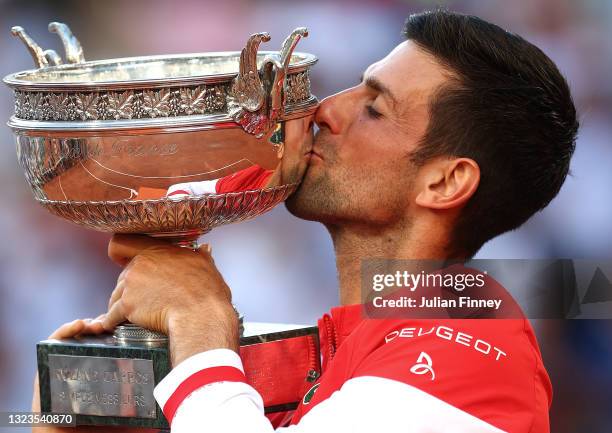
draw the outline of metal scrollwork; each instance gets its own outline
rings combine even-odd
[[[184,87],[172,89],[148,89],[141,91],[91,92],[61,93],[29,92],[15,91],[15,117],[27,120],[82,121],[133,119],[171,117],[202,114],[220,113],[225,110],[225,96],[227,91],[224,85],[204,86]]]
[[[239,71],[235,79],[217,83],[170,85],[139,86],[131,89],[112,85],[107,89],[91,90],[76,83],[72,88],[50,85],[48,89],[30,88],[28,80],[14,86],[15,106],[15,118],[31,121],[87,122],[94,121],[173,118],[181,116],[225,115],[239,124],[245,131],[258,137],[270,132],[285,111],[292,112],[303,104],[316,104],[316,100],[310,92],[310,84],[307,67],[299,67],[289,71],[293,51],[299,40],[309,34],[305,28],[297,28],[284,41],[279,52],[258,56],[259,45],[270,40],[269,34],[264,32],[251,35],[239,57]],[[20,26],[12,27],[12,33],[23,41],[40,70],[40,74],[69,74],[71,68],[54,71],[52,67],[64,63],[54,50],[43,50]],[[50,32],[58,34],[65,47],[65,63],[94,69],[97,62],[86,62],[82,46],[65,23],[51,22],[48,27]],[[38,71],[29,75],[36,76]]]
[[[94,230],[124,233],[149,233],[153,234],[166,233],[179,237],[191,232],[204,233],[217,226],[246,220],[268,211],[284,200],[296,190],[297,184],[293,183],[270,188],[231,193],[196,196],[183,200],[162,199],[138,201],[132,200],[105,202],[87,202],[47,200],[36,196],[37,201],[52,213],[74,223]]]
[[[170,89],[147,89],[140,91],[129,90],[125,91],[79,92],[34,92],[15,90],[15,117],[27,120],[56,121],[72,121],[136,119],[184,116],[220,113],[224,113],[227,108],[226,99],[230,91],[226,85],[203,85],[199,86],[181,87]],[[286,103],[295,104],[306,101],[311,97],[310,82],[307,71],[288,75],[285,84]],[[234,104],[234,109],[242,112],[239,104]],[[250,119],[257,117],[257,112]],[[257,125],[257,119],[253,123]]]
[[[282,114],[287,97],[286,80],[292,53],[300,39],[307,36],[308,32],[306,28],[302,27],[294,30],[284,41],[279,52],[267,55],[264,59],[260,68],[257,73],[257,49],[261,41],[269,40],[267,33],[254,34],[250,37],[240,59],[240,72],[233,83],[228,100],[229,114],[242,126],[245,131],[258,137],[270,132]]]
[[[306,70],[305,72],[294,74],[287,76],[285,86],[285,104],[294,104],[306,100],[310,97],[311,93],[310,79]]]
[[[247,42],[246,47],[241,51],[240,60],[239,73],[232,86],[232,92],[239,106],[251,112],[258,110],[262,107],[265,97],[265,90],[262,82],[259,76],[257,64],[257,54],[259,46],[262,42],[266,42],[270,40],[270,35],[264,32],[252,35]]]

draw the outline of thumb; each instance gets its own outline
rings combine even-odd
[[[37,372],[34,379],[33,389],[32,410],[32,412],[40,412],[41,410],[40,404],[39,383],[39,377]]]

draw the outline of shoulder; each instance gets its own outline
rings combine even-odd
[[[509,423],[531,424],[535,416],[542,417],[547,416],[552,390],[544,368],[533,332],[526,319],[445,319],[441,320],[366,320],[350,337],[354,338],[350,370],[350,377],[365,377],[370,376],[390,379],[419,389],[451,405],[501,428]]]
[[[351,337],[358,353],[353,359],[360,364],[355,366],[358,370],[375,367],[382,373],[393,374],[396,367],[410,361],[409,356],[420,356],[421,352],[426,352],[424,357],[437,355],[442,368],[446,363],[452,368],[445,374],[454,375],[460,373],[453,366],[461,364],[463,373],[469,373],[472,369],[486,370],[517,368],[525,367],[524,363],[532,364],[536,361],[531,341],[527,335],[528,331],[524,320],[463,319],[459,320],[446,319],[442,320],[366,320]]]

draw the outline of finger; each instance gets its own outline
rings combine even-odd
[[[36,413],[40,412],[41,408],[40,405],[39,384],[39,380],[38,373],[35,374],[33,389],[32,408],[32,412],[36,412]]]
[[[93,320],[91,321],[86,323],[85,327],[81,333],[84,334],[96,334],[96,335],[104,332],[105,330],[103,326],[103,324],[101,320]]]
[[[120,299],[113,304],[111,308],[105,316],[102,321],[103,328],[108,331],[112,330],[119,324],[127,320],[125,313],[122,299]]]
[[[113,261],[121,266],[125,266],[135,256],[145,249],[157,246],[167,245],[167,242],[142,235],[114,234],[110,241],[108,248],[108,255]]]
[[[109,300],[107,308],[110,312],[110,310],[115,302],[116,303],[122,296],[124,291],[125,285],[123,281],[124,280],[122,280],[118,282],[116,287],[113,291]]]
[[[123,268],[123,269],[118,276],[117,281],[118,282],[119,282],[125,279],[127,272],[130,268],[132,266],[130,266],[133,262],[134,261],[129,261]]]
[[[78,334],[85,328],[85,323],[82,319],[78,319],[71,322],[66,323],[59,328],[50,335],[48,339],[58,339],[69,338],[74,336]]]

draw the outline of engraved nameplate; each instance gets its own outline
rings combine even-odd
[[[51,411],[57,413],[70,413],[88,415],[151,418],[156,418],[156,403],[153,396],[154,383],[153,364],[151,360],[50,354],[48,359],[51,397]]]

